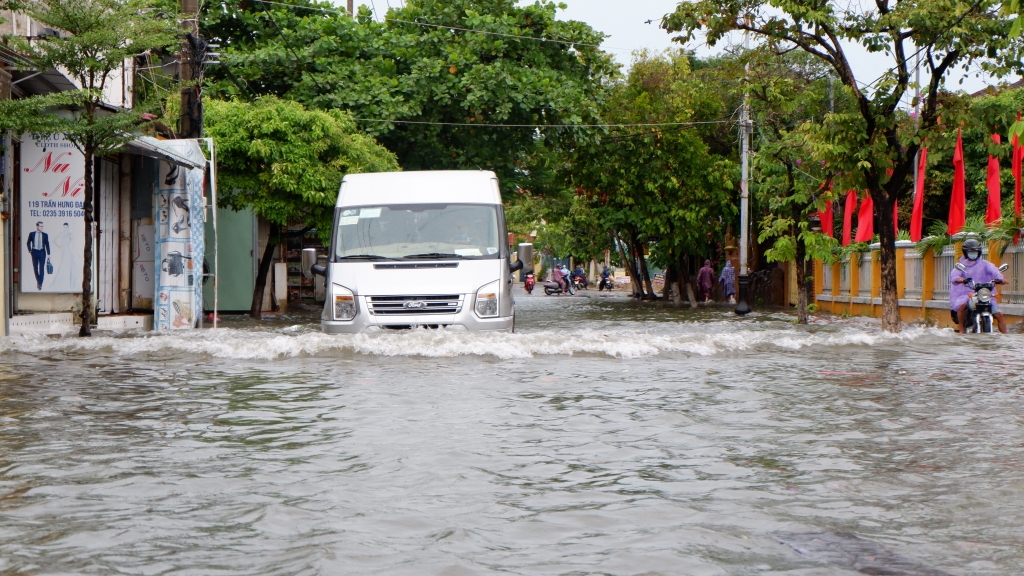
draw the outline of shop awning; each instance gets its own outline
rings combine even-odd
[[[158,158],[185,168],[205,168],[207,160],[200,155],[198,160],[193,160],[182,155],[181,152],[165,144],[165,142],[149,136],[143,136],[130,142],[127,146],[129,152],[149,157]]]

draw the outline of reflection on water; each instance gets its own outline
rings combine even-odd
[[[1021,337],[959,339],[946,330],[910,329],[899,336],[882,336],[871,322],[852,320],[798,327],[784,313],[737,320],[725,310],[680,311],[611,299],[521,299],[514,336],[427,331],[330,337],[320,334],[312,316],[292,316],[254,327],[238,319],[215,333],[0,340],[0,572],[264,574],[363,573],[855,574],[860,566],[838,562],[836,552],[801,554],[778,534],[826,534],[813,542],[866,542],[872,558],[901,557],[921,575],[933,569],[953,574],[1010,574],[1024,570],[1018,535],[1024,516]]]

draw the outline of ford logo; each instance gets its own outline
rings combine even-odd
[[[408,309],[421,309],[426,307],[427,303],[423,301],[408,301],[404,303],[404,307]]]

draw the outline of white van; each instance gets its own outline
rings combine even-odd
[[[322,316],[322,331],[333,334],[418,326],[459,328],[477,331],[513,331],[514,311],[511,293],[512,273],[522,267],[520,260],[510,265],[510,254],[497,176],[490,171],[426,171],[346,175],[341,184],[326,267],[316,265],[316,250],[303,250],[302,272],[308,277],[317,274],[325,277],[327,299]]]

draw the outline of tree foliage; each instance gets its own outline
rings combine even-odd
[[[898,198],[909,198],[915,158],[922,142],[938,126],[940,89],[950,69],[975,66],[998,75],[1021,69],[1021,43],[1008,35],[1014,20],[1001,12],[998,1],[920,0],[913,2],[879,1],[870,6],[852,7],[839,3],[804,0],[737,0],[724,4],[710,0],[681,3],[662,23],[668,30],[681,32],[680,41],[690,40],[700,30],[713,45],[735,30],[752,33],[765,47],[781,52],[795,48],[816,58],[831,69],[856,104],[853,112],[830,114],[816,131],[808,131],[816,154],[838,172],[837,185],[869,190],[879,214],[890,214]],[[900,325],[896,288],[895,231],[890,218],[879,218],[878,230],[881,240],[883,328],[896,332]],[[923,109],[918,123],[906,123],[898,108],[912,86],[912,57],[920,54],[929,80],[923,91]],[[857,78],[843,42],[856,43],[873,53],[890,56],[893,65],[873,79]]]
[[[235,7],[226,12],[211,4],[204,17],[216,34],[224,34],[222,59],[240,82],[224,76],[211,88],[214,92],[244,96],[243,89],[258,95],[274,94],[316,109],[342,109],[351,112],[362,128],[393,152],[405,169],[492,169],[499,175],[506,196],[519,187],[539,192],[544,180],[546,150],[567,134],[563,129],[531,127],[595,122],[604,97],[606,81],[614,76],[617,66],[597,46],[604,37],[583,23],[556,20],[556,5],[550,1],[521,6],[513,0],[411,0],[402,8],[391,8],[383,22],[377,22],[364,7],[355,20],[336,11],[286,8],[253,0],[247,9]],[[522,127],[481,126],[495,124],[526,125]]]
[[[710,255],[713,246],[724,239],[727,227],[736,212],[733,190],[735,163],[712,152],[693,122],[714,121],[707,112],[718,113],[718,106],[705,106],[706,100],[714,98],[701,78],[693,74],[688,54],[677,52],[663,55],[637,54],[626,81],[616,85],[605,111],[604,122],[619,124],[652,124],[679,123],[673,126],[640,127],[610,131],[591,141],[583,141],[567,154],[568,180],[580,188],[590,201],[592,213],[604,227],[623,241],[635,256],[650,251],[653,262],[679,274],[685,272],[687,255]],[[630,270],[631,276],[644,275],[642,270]],[[650,279],[645,277],[647,293],[651,291]]]
[[[332,217],[341,180],[346,173],[393,171],[399,168],[394,156],[368,136],[360,132],[347,114],[337,111],[306,110],[301,104],[267,95],[252,102],[207,100],[206,105],[206,134],[214,139],[217,147],[220,202],[234,209],[250,208],[259,216],[281,227],[299,221],[315,228],[323,240],[329,240]]]

